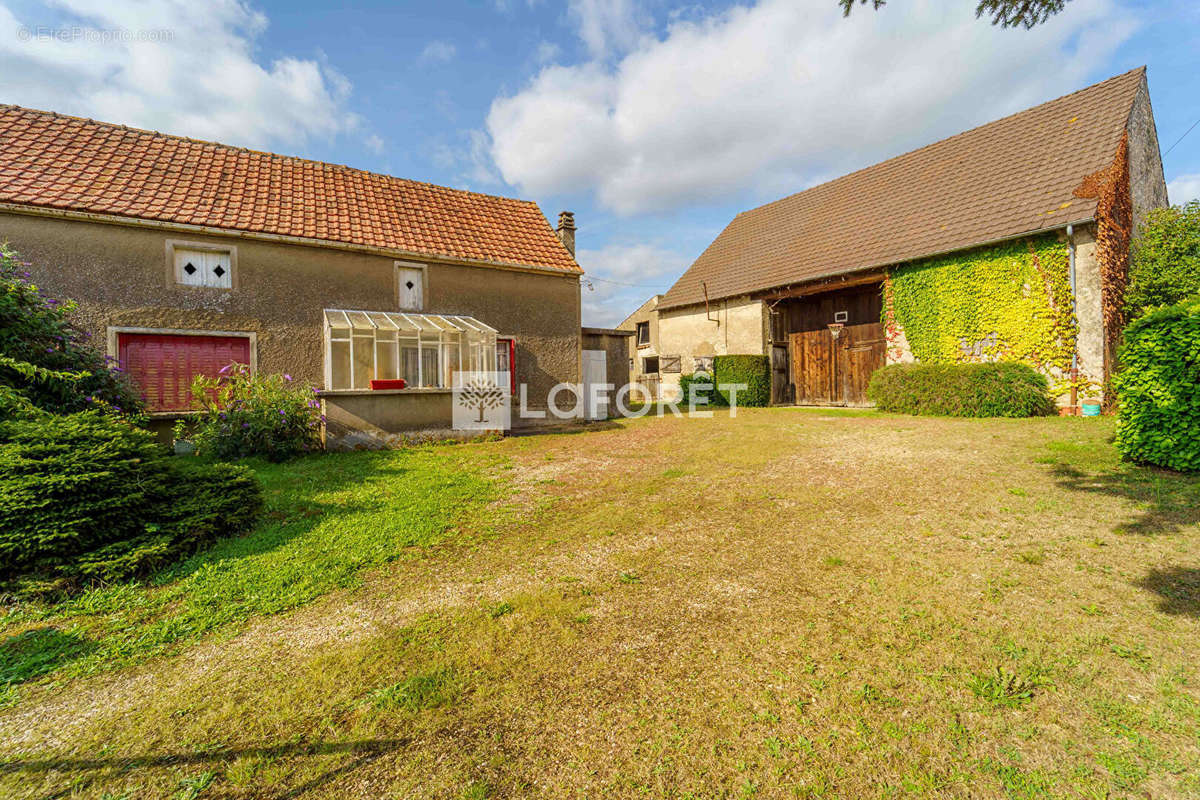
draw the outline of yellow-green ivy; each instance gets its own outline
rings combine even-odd
[[[1077,325],[1071,306],[1068,248],[1051,234],[918,262],[894,269],[885,291],[884,323],[901,328],[916,360],[926,363],[1017,361],[1027,363],[1050,377],[1053,389],[1060,392],[1068,383],[1072,355],[1076,347]]]

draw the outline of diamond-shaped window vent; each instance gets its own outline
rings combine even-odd
[[[406,287],[410,290],[414,289],[414,284],[412,281],[408,281],[407,283],[406,281]]]
[[[214,274],[218,277],[222,277],[225,273],[225,269],[219,265],[214,268]]]
[[[193,275],[198,269],[191,263],[189,262],[184,266],[183,271],[189,275]]]

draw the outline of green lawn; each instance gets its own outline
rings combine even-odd
[[[486,472],[498,462],[494,454],[466,454],[448,447],[428,447],[411,451],[330,455],[303,459],[285,465],[255,464],[266,498],[265,520],[251,535],[225,541],[157,576],[148,584],[122,584],[90,591],[66,603],[10,606],[3,618],[4,647],[0,652],[0,686],[6,686],[7,702],[15,701],[18,684],[37,677],[73,677],[137,663],[174,650],[208,633],[234,634],[253,616],[278,613],[360,580],[364,569],[397,559],[416,557],[452,533],[469,514],[497,497],[496,481]]]
[[[18,797],[978,797],[1180,797],[1200,795],[1200,479],[1121,465],[1112,449],[1110,419],[944,420],[819,410],[742,410],[735,419],[643,419],[567,434],[387,453],[326,456],[258,468],[267,488],[269,517],[256,533],[205,552],[148,586],[112,587],[55,607],[13,606],[5,617],[0,667],[11,687],[0,720],[0,795]]]

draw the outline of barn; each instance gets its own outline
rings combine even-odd
[[[1044,372],[1063,405],[1103,395],[1114,362],[1131,237],[1144,212],[1168,204],[1146,73],[1144,66],[1084,89],[737,215],[664,296],[653,298],[621,326],[637,332],[630,344],[634,370],[669,396],[681,376],[702,368],[713,355],[745,353],[770,357],[773,403],[864,405],[869,375],[887,363],[1020,360]]]

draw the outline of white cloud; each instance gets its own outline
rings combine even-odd
[[[568,17],[576,25],[578,34],[593,57],[602,57],[611,52],[621,52],[632,48],[643,35],[643,21],[636,10],[634,0],[568,0]]]
[[[539,64],[544,64],[553,61],[558,58],[561,52],[561,48],[554,42],[543,40],[538,43],[535,52],[535,62]]]
[[[385,149],[385,143],[383,139],[376,134],[370,134],[365,138],[364,143],[369,150],[377,155],[383,153]]]
[[[582,293],[582,309],[584,324],[602,326],[616,325],[650,296],[664,292],[683,271],[689,263],[688,257],[675,251],[647,243],[610,244],[598,249],[578,249],[577,260],[585,272]]]
[[[865,10],[844,20],[835,3],[796,3],[791,0],[765,0],[706,17],[687,15],[671,21],[664,39],[637,36],[636,47],[611,65],[598,60],[572,66],[546,65],[518,94],[494,100],[487,119],[493,157],[504,179],[528,196],[593,191],[604,206],[623,214],[683,207],[748,191],[781,195],[1082,87],[1136,24],[1110,0],[1078,0],[1046,24],[1031,31],[1001,30],[979,20],[961,0],[912,0],[902,9]],[[588,23],[579,3],[581,35],[596,50],[621,38],[599,22]]]
[[[1175,205],[1182,205],[1194,200],[1200,200],[1200,174],[1185,174],[1177,177],[1168,183],[1167,188],[1170,202]]]
[[[420,56],[421,61],[427,63],[445,63],[451,61],[454,57],[457,51],[456,46],[452,43],[441,40],[433,40],[426,45]]]
[[[493,189],[501,184],[501,178],[495,169],[489,154],[489,144],[485,133],[478,130],[462,130],[457,132],[456,141],[452,143],[440,142],[433,147],[432,158],[435,165],[442,169],[453,171],[456,184],[469,189]]]
[[[623,244],[613,243],[598,249],[580,248],[577,253],[577,260],[588,275],[629,284],[649,284],[653,279],[668,276],[673,280],[687,265],[687,258],[678,252],[652,244],[644,243]]]
[[[507,0],[493,0],[492,4],[495,10],[500,13],[506,14],[513,10],[513,4]],[[538,7],[542,2],[542,0],[526,0],[526,6],[531,9]]]
[[[198,3],[191,0],[61,0],[39,12],[22,10],[20,17],[0,4],[0,95],[5,102],[259,148],[301,144],[310,137],[331,137],[356,128],[360,120],[344,108],[351,88],[346,79],[319,61],[286,55],[264,64],[255,59],[255,41],[267,26],[267,18],[237,0]]]

